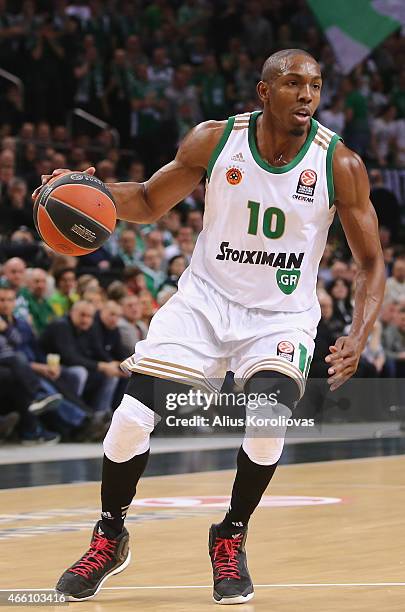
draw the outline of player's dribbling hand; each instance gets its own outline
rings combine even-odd
[[[331,366],[328,369],[329,376],[328,381],[331,391],[336,390],[356,372],[361,353],[358,343],[353,340],[350,336],[342,336],[337,339],[334,346],[329,346],[330,354],[325,357],[325,361]]]
[[[65,173],[72,172],[70,169],[59,169],[54,170],[51,175],[41,175],[41,185],[35,189],[32,195],[32,199],[35,200],[43,186],[47,183],[53,178]],[[84,172],[90,175],[94,175],[96,170],[95,167],[88,167]]]

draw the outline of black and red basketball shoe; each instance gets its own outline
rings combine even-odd
[[[214,585],[213,590],[213,597],[215,602],[219,604],[240,604],[245,603],[254,597],[254,593],[253,584],[248,570],[245,546],[247,535],[247,527],[240,529],[237,533],[227,534],[225,538],[219,529],[219,525],[211,525],[209,536],[209,552],[212,564]]]
[[[110,577],[121,572],[129,565],[131,556],[129,548],[129,534],[125,528],[116,538],[107,537],[101,526],[101,521],[98,521],[95,526],[89,548],[83,556],[62,574],[55,588],[57,592],[63,593],[68,601],[92,599],[98,592],[105,581]]]

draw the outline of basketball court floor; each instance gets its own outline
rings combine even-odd
[[[285,449],[283,461],[251,522],[247,546],[249,566],[255,585],[255,599],[234,609],[243,612],[267,611],[288,612],[404,612],[405,605],[405,438],[397,437],[289,444]],[[172,444],[172,452],[153,452],[147,472],[139,486],[136,500],[129,514],[127,525],[131,535],[132,562],[124,572],[110,579],[96,598],[87,602],[68,604],[81,610],[98,612],[135,610],[201,612],[217,609],[211,598],[211,577],[207,546],[209,524],[221,520],[228,501],[237,446],[234,441],[229,447],[181,451],[181,441]],[[82,554],[87,546],[93,525],[99,514],[99,483],[101,447],[96,446],[93,458],[62,459],[58,447],[43,449],[47,460],[26,460],[14,463],[2,447],[3,463],[0,467],[0,598],[4,609],[16,609],[4,602],[5,590],[30,589],[52,589],[61,572]]]

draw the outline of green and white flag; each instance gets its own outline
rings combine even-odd
[[[348,74],[355,66],[361,62],[386,38],[393,32],[405,24],[405,0],[307,0],[308,4],[319,22],[324,33],[333,49],[335,56],[341,67],[343,74]]]

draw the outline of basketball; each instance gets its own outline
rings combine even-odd
[[[33,212],[36,229],[41,237],[54,251],[64,254],[76,256],[88,254],[99,248],[109,237],[114,230],[116,222],[116,208],[111,192],[100,179],[82,172],[68,172],[51,179],[40,191],[35,201]]]

